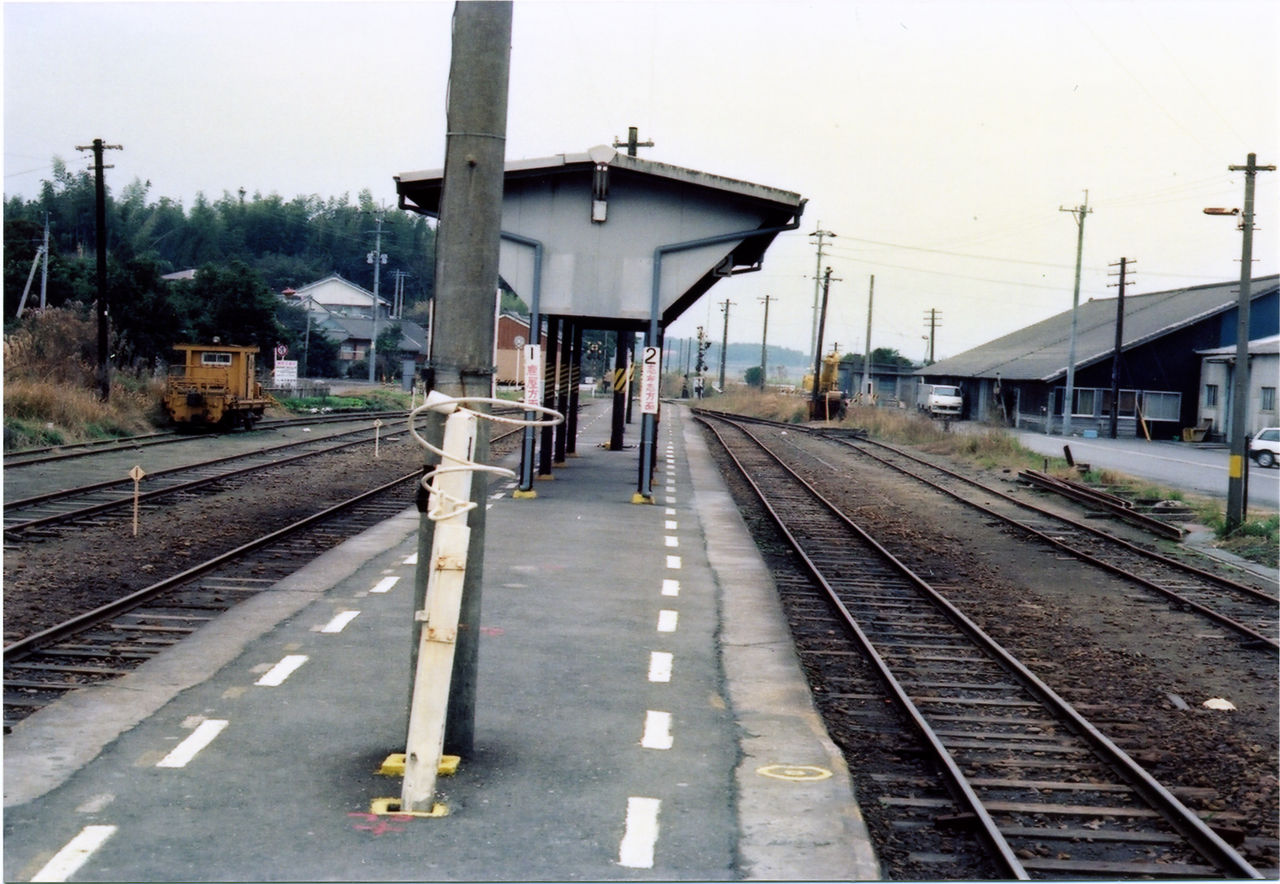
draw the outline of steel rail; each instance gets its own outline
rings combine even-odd
[[[5,646],[2,652],[6,663],[21,660],[44,647],[97,625],[158,596],[167,591],[237,558],[289,535],[296,533],[338,513],[421,475],[420,469],[348,499],[260,537],[119,599]]]
[[[1280,653],[1280,642],[1227,615],[1114,563],[1107,561],[1062,540],[900,467],[846,440],[836,440],[850,448],[961,502],[1097,567],[1140,585],[1242,635],[1270,651]],[[1253,600],[1268,604],[1280,611],[1280,600],[1256,589],[1148,551],[1092,527],[1024,502],[958,474],[881,443],[873,443],[889,449],[902,456],[960,480],[1017,506],[1025,508],[1117,545],[1132,553],[1216,583],[1249,596]]]
[[[256,471],[278,467],[301,460],[335,452],[367,443],[372,440],[364,438],[313,451],[299,453],[286,458],[272,460],[221,473],[139,493],[138,501],[148,500],[237,477]],[[39,527],[72,521],[131,504],[135,497],[131,493],[119,498],[4,526],[5,536],[19,537],[23,532]],[[312,445],[326,440],[309,440],[301,443],[293,443],[248,454],[237,455],[161,471],[148,476],[167,475],[200,469],[216,464],[251,457],[301,445]],[[72,497],[76,495],[128,484],[131,480],[100,483],[80,489],[72,489],[15,502],[13,506],[28,505]],[[395,434],[388,434],[384,442],[395,438]]]
[[[962,631],[1000,662],[1002,666],[1062,720],[1102,758],[1208,861],[1227,875],[1257,879],[1264,877],[1185,805],[1047,685],[949,601],[869,535],[809,483],[800,477],[748,430],[724,416],[716,418],[734,426],[823,507],[926,596]],[[947,749],[884,662],[808,554],[785,525],[757,482],[750,476],[706,416],[698,419],[712,430],[781,531],[844,617],[903,707],[948,774],[949,786],[959,793],[981,823],[984,838],[998,850],[998,855],[1012,877],[1030,878]]]

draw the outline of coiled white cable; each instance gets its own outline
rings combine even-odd
[[[464,403],[510,406],[513,402],[487,397],[451,397],[437,391],[428,393],[425,403],[413,409],[409,415],[409,433],[418,444],[440,457],[456,462],[448,467],[442,464],[423,475],[421,485],[437,503],[426,514],[429,519],[438,521],[465,513],[479,505],[473,501],[460,499],[442,490],[435,482],[436,477],[453,472],[486,472],[514,479],[516,473],[509,469],[466,460],[458,464],[459,458],[438,447],[419,434],[415,426],[415,419],[421,412],[430,411],[447,415],[459,410],[467,411],[475,416],[493,422],[528,427],[554,426],[565,419],[559,412],[542,406],[521,404],[525,411],[537,412],[547,416],[543,420],[492,414],[465,408]],[[454,508],[447,511],[442,507],[447,503],[452,504]]]

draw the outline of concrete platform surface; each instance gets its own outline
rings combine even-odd
[[[190,639],[110,685],[81,690],[19,724],[4,740],[4,880],[156,881],[687,880],[854,880],[880,877],[845,765],[814,709],[768,574],[687,411],[674,405],[663,411],[653,505],[633,504],[637,451],[607,452],[608,408],[602,403],[582,413],[577,452],[529,501],[512,499],[513,484],[497,480],[489,489],[474,747],[454,775],[437,780],[448,816],[427,819],[373,811],[375,799],[400,797],[401,779],[376,773],[384,758],[405,748],[418,515],[411,509],[350,541],[205,627]]]

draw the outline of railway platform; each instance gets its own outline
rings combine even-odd
[[[692,419],[681,406],[664,409],[653,505],[633,505],[637,451],[607,452],[609,410],[597,405],[581,413],[577,452],[529,501],[512,499],[513,483],[490,483],[473,751],[437,787],[449,815],[430,819],[375,812],[376,800],[400,795],[400,778],[377,773],[386,756],[404,750],[418,516],[413,508],[348,542],[213,621],[185,641],[112,683],[76,692],[18,724],[4,742],[4,880],[257,881],[302,880],[866,880],[880,876],[846,768],[812,704],[771,581]]]

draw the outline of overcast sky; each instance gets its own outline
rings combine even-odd
[[[1102,2],[959,0],[860,2],[536,1],[515,3],[507,159],[544,157],[611,142],[633,124],[657,144],[642,157],[797,192],[809,200],[801,230],[775,240],[761,271],[720,282],[674,326],[673,334],[689,334],[701,323],[718,342],[723,328],[719,301],[731,300],[729,340],[760,341],[764,295],[771,295],[769,343],[810,349],[817,228],[833,231],[825,260],[834,273],[825,349],[862,350],[870,276],[875,275],[872,345],[923,358],[928,310],[938,310],[936,357],[951,355],[1071,307],[1077,228],[1072,212],[1088,196],[1081,299],[1115,297],[1109,264],[1135,258],[1132,294],[1238,278],[1241,241],[1233,219],[1204,216],[1204,206],[1242,206],[1244,175],[1227,169],[1255,151],[1261,165],[1280,162],[1280,4],[1270,0]],[[34,197],[55,156],[80,169],[88,157],[75,149],[98,136],[125,149],[108,153],[113,193],[136,179],[151,182],[150,199],[168,196],[190,207],[198,192],[214,199],[237,191],[330,197],[370,190],[376,200],[395,205],[394,174],[443,166],[444,108],[453,4],[441,2],[4,3],[4,196]],[[1258,174],[1255,275],[1277,273],[1280,172]]]

